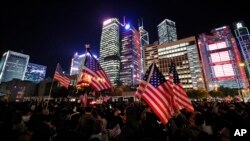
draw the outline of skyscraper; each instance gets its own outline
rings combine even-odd
[[[47,67],[45,66],[32,63],[28,63],[28,64],[25,74],[24,80],[28,80],[33,82],[38,83],[43,80],[44,80],[46,73],[46,71]]]
[[[143,77],[145,72],[144,67],[145,69],[145,60],[144,62],[145,58],[145,46],[149,45],[149,35],[147,31],[143,28],[143,21],[141,26],[139,25],[140,40],[141,50],[141,76]]]
[[[82,54],[80,55],[76,52],[73,57],[71,61],[70,75],[78,75],[80,72],[82,66],[83,68],[82,64],[83,66],[82,62],[83,64],[83,59],[85,55],[86,54]],[[96,55],[92,55],[97,59],[98,60],[97,56]]]
[[[158,28],[158,32],[159,44],[161,44],[165,42],[167,42],[176,41],[177,39],[177,35],[175,22],[168,19],[164,19],[157,27]]]
[[[123,30],[122,31],[122,36],[121,59],[121,63],[120,80],[126,85],[135,85],[139,84],[139,80],[141,80],[141,54],[140,37],[140,33],[133,27],[128,24],[127,24]]]
[[[240,21],[233,24],[235,34],[240,47],[241,53],[244,59],[245,64],[245,68],[246,67],[248,72],[248,76],[250,76],[250,36],[248,28],[246,27],[243,21]]]
[[[219,28],[214,29],[211,31],[212,35],[203,34],[199,35],[199,48],[202,62],[205,79],[206,84],[208,90],[216,90],[217,87],[222,86],[232,88],[248,88],[249,84],[246,77],[245,69],[240,65],[241,61],[240,53],[236,43],[236,41],[231,32],[230,28],[228,26],[224,26]]]
[[[103,22],[103,26],[102,31],[100,45],[100,59],[99,57],[100,64],[101,66],[109,77],[111,81],[112,85],[114,85],[117,80],[119,80],[120,60],[120,45],[119,38],[120,36],[119,31],[119,26],[121,25],[117,18],[113,18],[106,20]]]
[[[17,79],[24,80],[24,78],[27,67],[29,60],[29,55],[27,55],[20,53],[12,51],[8,51],[4,53],[2,57],[0,69],[0,82],[6,82],[11,80],[15,78]]]
[[[192,89],[205,89],[202,67],[199,55],[198,46],[198,45],[194,36],[190,37],[171,42],[162,44],[157,46],[158,50],[157,53],[158,51],[159,68],[163,74],[166,78],[169,77],[169,68],[172,63],[176,64],[176,69],[179,75],[180,81],[183,85],[183,88],[187,90]]]

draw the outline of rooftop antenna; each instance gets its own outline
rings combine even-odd
[[[126,22],[125,21],[125,15],[123,18],[123,23],[125,27]]]

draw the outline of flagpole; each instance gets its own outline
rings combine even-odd
[[[54,84],[54,75],[52,80],[52,84],[51,84],[50,91],[49,91],[49,99],[47,105],[46,105],[46,110],[48,109],[48,104],[49,104],[49,101],[51,96],[52,88],[53,88],[53,84]],[[58,63],[57,63],[57,67],[56,68],[58,67]],[[55,75],[55,74],[54,74]]]

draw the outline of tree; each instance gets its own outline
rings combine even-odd
[[[195,89],[191,90],[188,90],[187,92],[187,96],[188,94],[189,98],[198,99],[206,98],[208,95],[207,91],[206,91],[202,89],[194,90]]]
[[[208,92],[210,96],[215,97],[223,97],[223,92],[218,90],[216,91],[217,90],[213,90]]]
[[[222,92],[223,97],[232,96],[233,97],[237,95],[238,95],[238,90],[236,89],[234,89],[226,87],[219,87],[218,90]]]

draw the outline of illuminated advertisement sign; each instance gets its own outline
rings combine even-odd
[[[220,42],[213,44],[209,44],[208,47],[209,52],[210,51],[224,48],[227,48],[227,46],[225,42]]]
[[[105,20],[103,23],[103,25],[106,25],[112,22],[112,19],[107,19],[109,20]]]
[[[215,76],[216,77],[228,77],[236,75],[234,73],[234,72],[232,64],[222,64],[224,65],[220,65],[212,66]]]
[[[220,52],[212,53],[210,54],[211,58],[211,62],[213,63],[227,61],[231,60],[229,55],[229,51],[222,51],[224,52]]]

